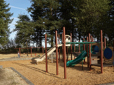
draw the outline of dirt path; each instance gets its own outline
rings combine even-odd
[[[74,67],[67,67],[67,79],[64,79],[64,69],[63,65],[64,66],[62,61],[60,62],[59,63],[59,75],[56,75],[56,64],[54,60],[54,63],[51,63],[49,60],[48,67],[48,73],[45,72],[45,62],[39,63],[38,64],[38,65],[33,64],[32,65],[31,60],[22,60],[20,61],[4,61],[0,62],[0,65],[3,65],[4,68],[8,67],[12,67],[14,68],[23,75],[29,80],[36,85],[90,85],[106,83],[114,82],[114,75],[113,68],[111,67],[106,67],[102,70],[104,70],[104,73],[102,74],[100,74],[100,68],[95,66],[92,66],[92,71],[89,71],[88,67],[87,69],[87,65],[84,65],[84,70],[82,70],[82,68],[81,64],[78,64]]]

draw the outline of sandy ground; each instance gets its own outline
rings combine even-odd
[[[11,69],[10,68],[6,68],[4,69],[0,69],[0,85],[28,85],[20,76]]]
[[[59,65],[59,75],[56,75],[56,63],[55,59],[53,63],[51,63],[51,60],[48,60],[48,72],[47,74],[45,70],[46,68],[45,61],[42,62],[37,64],[36,66],[36,64],[32,64],[31,60],[19,60],[17,61],[1,61],[0,64],[1,66],[2,64],[3,68],[10,67],[12,67],[22,74],[24,76],[34,84],[37,85],[91,85],[102,84],[107,83],[114,82],[114,68],[112,67],[104,67],[103,70],[103,74],[100,73],[100,67],[94,66],[92,66],[92,70],[90,72],[88,68],[87,69],[87,64],[84,64],[84,70],[82,70],[82,66],[81,63],[76,65],[75,67],[67,67],[67,79],[64,79],[64,64],[61,59],[61,62],[60,60],[58,67]]]
[[[17,57],[17,54],[0,54],[0,59],[10,58],[13,57]]]

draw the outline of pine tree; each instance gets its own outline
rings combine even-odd
[[[37,25],[36,29],[37,29],[36,31],[38,34],[37,30],[41,31],[42,32],[41,36],[39,37],[43,38],[41,37],[43,33],[44,34],[45,31],[51,39],[49,39],[51,43],[51,46],[53,46],[54,34],[55,30],[59,29],[60,27],[61,21],[59,19],[57,14],[58,12],[59,5],[58,0],[31,0],[32,4],[30,8],[29,7],[28,11],[31,12],[31,17],[33,18],[34,22],[39,22],[41,23],[37,23]]]
[[[18,19],[19,17],[19,20],[17,22],[16,26],[15,24],[16,28],[13,30],[16,31],[17,31],[16,42],[17,43],[18,42],[24,46],[26,45],[26,43],[30,43],[30,40],[31,42],[33,37],[32,36],[34,32],[33,28],[34,28],[33,24],[30,20],[30,18],[26,15],[19,15]],[[29,45],[27,45],[27,46],[28,46]]]
[[[66,34],[69,34],[70,35],[70,33],[72,33],[72,38],[73,38],[72,41],[76,35],[75,34],[76,31],[75,30],[77,29],[75,28],[76,26],[75,26],[75,22],[77,21],[73,18],[72,12],[74,12],[75,11],[75,9],[72,3],[73,1],[72,0],[59,0],[59,2],[61,4],[61,8],[60,8],[60,16],[64,27],[65,26],[66,29]],[[75,1],[75,0],[74,1]]]
[[[8,37],[10,32],[9,31],[9,25],[12,21],[13,20],[9,18],[12,16],[12,13],[9,12],[10,10],[9,6],[8,8],[9,4],[5,4],[7,3],[3,0],[0,0],[0,44],[3,45],[7,43],[8,41]]]
[[[108,0],[74,0],[73,3],[74,7],[76,11],[74,12],[72,12],[72,13],[74,17],[74,19],[75,19],[77,20],[76,25],[78,29],[79,34],[81,34],[79,35],[81,38],[81,35],[86,36],[89,34],[87,33],[90,33],[94,35],[98,34],[101,29],[100,27],[99,29],[100,24],[98,23],[104,23],[102,22],[101,22],[103,18],[102,17],[107,14],[107,12],[110,8],[109,3],[111,2]]]
[[[111,6],[110,10],[108,12],[107,17],[107,21],[106,19],[104,26],[105,24],[104,28],[105,26],[105,30],[104,30],[107,37],[108,35],[109,39],[110,43],[109,41],[110,44],[112,39],[113,41],[114,35],[114,25],[113,27],[114,23],[114,0],[109,0],[111,1],[109,5]]]

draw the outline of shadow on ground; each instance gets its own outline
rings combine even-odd
[[[57,77],[55,74],[47,72],[49,73],[46,73],[46,71],[41,69],[30,66],[27,65],[14,62],[12,63],[15,64],[16,64],[20,66],[28,68],[35,71],[39,72],[43,74],[57,78],[61,79],[59,78],[61,77]]]

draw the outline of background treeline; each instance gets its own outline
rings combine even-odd
[[[44,41],[44,36],[46,32],[48,35],[48,42],[50,43],[51,47],[54,45],[55,37],[55,30],[57,30],[61,38],[62,31],[62,27],[64,27],[65,25],[66,30],[66,34],[68,34],[72,33],[72,37],[73,37],[72,41],[78,40],[84,38],[88,37],[88,33],[91,33],[93,37],[97,38],[98,40],[100,37],[100,31],[102,28],[103,32],[103,37],[107,36],[109,39],[109,43],[107,43],[111,46],[114,35],[114,25],[113,27],[114,21],[114,0],[30,0],[31,4],[31,5],[27,10],[30,14],[31,17],[30,17],[26,15],[20,15],[18,16],[19,20],[17,22],[16,27],[13,31],[17,31],[17,36],[16,34],[15,42],[17,46],[25,47],[29,47],[32,43],[33,44],[37,46],[35,47],[42,46],[42,42]]]

